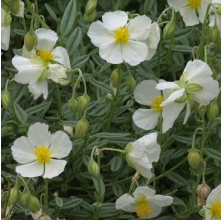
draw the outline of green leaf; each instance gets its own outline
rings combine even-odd
[[[187,181],[180,175],[174,172],[171,172],[167,174],[166,177],[172,181],[176,183],[178,183],[176,184],[183,186],[181,185],[186,185],[187,183]]]
[[[78,47],[80,43],[82,40],[82,31],[80,27],[77,27],[69,37],[67,41],[66,48],[68,50],[69,56],[72,56]]]
[[[15,113],[18,120],[23,124],[27,121],[28,117],[27,112],[26,114],[25,110],[23,110],[15,101],[14,103]]]
[[[123,190],[121,186],[119,184],[116,184],[112,185],[112,187],[113,191],[115,195],[115,196],[119,197],[123,194]]]
[[[93,137],[106,138],[111,138],[109,139],[114,138],[118,138],[125,137],[130,135],[130,133],[114,133],[106,132],[102,132],[100,133],[94,134]]]
[[[74,207],[79,205],[82,201],[82,199],[76,198],[75,199],[71,199],[71,200],[64,203],[63,202],[63,207],[62,205],[61,210],[72,209]]]
[[[111,171],[114,172],[120,169],[120,168],[122,164],[122,158],[118,156],[116,156],[112,158],[110,162],[111,166]]]
[[[85,55],[81,56],[75,59],[74,60],[71,64],[72,69],[79,68],[88,61],[89,57],[88,55]]]
[[[13,95],[12,93],[13,99],[16,103],[17,102],[20,100],[23,95],[27,94],[27,86],[22,84],[16,84],[13,89]]]
[[[62,198],[58,197],[56,197],[55,200],[56,204],[60,207],[64,206],[63,205],[63,201]]]
[[[51,101],[47,102],[45,102],[38,105],[36,105],[27,109],[26,108],[26,113],[29,115],[33,115],[35,113],[42,111],[42,110],[49,109],[50,105],[51,105]]]
[[[185,152],[186,154],[188,149],[186,148],[181,148],[179,149],[174,153],[171,155],[171,159],[177,158],[185,154]]]
[[[56,21],[58,20],[57,16],[51,7],[46,3],[45,2],[45,6],[48,12],[52,18]]]
[[[214,160],[218,160],[221,161],[221,152],[211,148],[205,148],[204,151],[205,154],[210,157],[214,159]]]
[[[60,28],[60,33],[63,35],[61,36],[66,36],[70,32],[73,27],[75,21],[76,15],[76,0],[71,0],[67,6],[65,10],[64,14],[62,18]]]
[[[91,83],[96,87],[100,88],[102,90],[107,93],[111,93],[112,95],[113,91],[111,88],[109,88],[111,87],[106,84],[102,82],[98,81],[91,77],[90,79],[90,83]]]

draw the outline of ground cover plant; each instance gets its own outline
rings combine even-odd
[[[220,94],[221,72],[221,0],[93,0],[32,0],[1,0],[1,44],[2,54],[1,101],[2,105],[1,114],[2,123],[1,130],[2,140],[1,161],[2,169],[1,214],[3,219],[28,219],[107,220],[124,219],[128,220],[143,219],[166,220],[221,220],[221,120],[220,116],[221,102]]]

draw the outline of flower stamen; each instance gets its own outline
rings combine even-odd
[[[35,155],[37,159],[39,164],[41,164],[45,162],[45,163],[49,163],[50,159],[50,158],[52,154],[48,148],[47,148],[43,145],[38,147],[37,147],[34,152]]]
[[[143,201],[139,203],[139,205],[136,210],[137,216],[141,218],[144,217],[148,217],[152,212],[152,208],[147,202],[143,202]]]
[[[191,8],[194,9],[200,7],[201,7],[201,0],[188,0],[188,2]]]
[[[114,37],[117,43],[127,43],[131,35],[130,36],[129,31],[127,27],[120,27],[116,29],[114,33]]]
[[[220,203],[219,201],[211,205],[211,208],[210,213],[213,217],[217,218],[221,218],[221,201]]]
[[[36,55],[40,57],[41,59],[45,61],[45,62],[47,66],[52,59],[53,61],[53,57],[55,57],[49,52],[43,49],[39,49]]]
[[[161,105],[164,100],[165,102],[165,98],[161,96],[157,96],[159,97],[155,97],[152,102],[151,105],[151,109],[152,109],[157,112],[161,112],[163,109],[164,108],[159,105]]]

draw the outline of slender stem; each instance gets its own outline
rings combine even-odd
[[[157,21],[157,23],[158,25],[160,21],[162,16],[169,10],[173,8],[169,7],[167,8],[162,12]]]
[[[44,196],[44,206],[45,210],[44,210],[47,215],[48,207],[48,181],[46,177],[44,180],[45,195]]]
[[[118,149],[110,148],[101,148],[103,149],[99,150],[99,152],[106,151],[114,151],[123,153],[127,153],[125,152],[127,151]]]
[[[61,102],[60,93],[59,86],[56,82],[56,88],[57,94],[56,92],[58,103],[58,109],[60,118],[62,119],[62,113]]]
[[[202,128],[197,128],[194,133],[192,143],[192,149],[195,149],[195,140],[196,134],[198,131],[202,131]]]

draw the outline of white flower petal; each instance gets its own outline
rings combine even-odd
[[[61,131],[57,131],[53,136],[51,140],[50,152],[52,153],[51,157],[56,158],[61,158],[65,157],[69,154],[72,149],[72,143],[69,138],[69,137],[65,132]]]
[[[35,162],[27,163],[29,164],[21,165],[16,167],[16,172],[20,174],[22,175],[20,176],[32,178],[33,177],[37,177],[42,175],[44,170],[44,164],[39,164],[36,160]]]
[[[206,77],[208,78],[200,79],[198,81],[199,85],[200,85],[204,88],[198,92],[197,93],[192,95],[193,100],[205,106],[209,104],[213,99],[217,97],[220,91],[219,89],[219,85],[218,81],[215,80],[211,77]]]
[[[32,215],[33,220],[38,220],[39,218],[42,214],[42,210],[40,208],[40,210],[35,213],[34,213],[30,211],[31,217]]]
[[[173,201],[173,197],[169,196],[160,195],[156,195],[155,194],[154,199],[151,200],[151,202],[156,204],[156,205],[164,207],[167,206],[171,205]]]
[[[209,77],[212,76],[212,71],[208,64],[200,60],[197,60],[197,59],[193,61],[189,61],[186,66],[183,72],[188,74],[187,78],[188,82],[194,83],[198,83],[198,79],[203,78]]]
[[[22,57],[28,58],[32,58],[36,57],[36,52],[34,47],[31,51],[28,51],[25,45],[23,45],[22,52]]]
[[[136,199],[140,194],[142,194],[148,199],[149,199],[153,198],[155,194],[155,190],[152,189],[147,186],[140,186],[136,188],[133,194]]]
[[[171,102],[173,102],[177,99],[181,97],[184,93],[185,89],[183,88],[178,90],[177,90],[172,93],[171,94],[164,102],[162,102],[161,106],[166,106],[171,104]]]
[[[121,209],[128,212],[135,212],[138,206],[138,205],[134,198],[128,194],[125,194],[123,195],[117,199],[115,205],[116,209]]]
[[[153,109],[140,109],[136,110],[132,117],[134,122],[136,125],[136,126],[145,130],[150,130],[154,128],[155,128],[158,123],[158,119],[160,115],[160,113],[152,110]]]
[[[139,64],[145,60],[147,56],[148,52],[148,48],[146,44],[142,42],[134,41],[130,40],[125,44],[121,44],[122,46],[122,54],[124,61],[131,65],[132,66],[138,65]]]
[[[48,125],[43,123],[37,122],[29,127],[28,133],[28,137],[32,144],[36,147],[44,145],[44,146],[48,148],[51,142],[51,136],[52,136],[49,131],[48,132],[49,127]]]
[[[199,17],[199,21],[202,23],[204,23],[204,21],[208,5],[209,5],[210,2],[211,4],[211,0],[201,0],[201,7],[198,7],[197,10]]]
[[[9,46],[10,38],[10,25],[6,26],[1,26],[1,49],[4,50],[8,50]]]
[[[150,219],[157,216],[161,213],[162,209],[162,207],[157,204],[153,203],[152,202],[151,200],[149,203],[152,209],[152,211],[148,217],[147,219]]]
[[[163,118],[163,122],[162,129],[163,133],[164,133],[170,128],[173,126],[174,122],[184,107],[185,107],[186,103],[187,102],[179,103],[174,102],[169,105],[164,107],[163,110],[162,114]]]
[[[42,93],[45,100],[46,99],[48,95],[48,85],[47,80],[44,80],[39,82],[36,80],[32,80],[29,85],[28,87],[30,92],[34,95],[34,100],[36,100]]]
[[[191,112],[191,107],[189,102],[187,100],[186,104],[187,102],[186,109],[186,113],[184,119],[183,124],[187,124],[186,123]]]
[[[54,60],[65,66],[66,68],[71,69],[69,56],[66,49],[62,47],[58,46],[60,47],[57,47],[53,50],[52,50],[51,54],[54,56],[53,59]]]
[[[47,51],[51,51],[55,45],[57,40],[58,40],[58,36],[57,36],[56,32],[53,31],[49,29],[41,28],[39,30],[38,28],[35,32],[38,38],[38,43],[36,47],[38,49],[36,50],[43,49]]]
[[[151,104],[154,98],[157,97],[161,96],[161,92],[155,88],[157,84],[154,80],[145,80],[136,86],[136,87],[134,91],[134,97],[137,102],[144,105],[151,106]]]
[[[131,19],[127,26],[129,30],[130,38],[130,39],[135,40],[142,41],[146,39],[149,35],[150,30],[151,26],[151,19],[149,18],[145,15],[141,16],[138,16],[133,19]]]
[[[24,164],[35,161],[36,159],[36,157],[34,153],[35,148],[28,138],[23,136],[15,140],[11,148],[12,149],[12,153],[14,160],[21,164]]]
[[[65,166],[67,162],[64,160],[58,160],[50,159],[49,163],[45,163],[45,171],[43,177],[44,178],[48,178],[50,179],[57,176],[64,171]]]
[[[99,55],[105,60],[109,63],[114,64],[119,64],[123,62],[122,52],[121,45],[122,44],[117,44],[114,40],[112,43],[107,43],[100,45],[99,50]]]
[[[104,24],[108,29],[112,30],[116,30],[118,27],[122,27],[126,25],[128,18],[128,16],[126,12],[122,11],[116,11],[114,12],[107,12],[102,16],[102,20]]]
[[[177,12],[183,7],[189,4],[187,3],[189,2],[182,0],[168,0],[168,3],[170,7],[171,7]]]
[[[114,32],[108,29],[108,27],[104,27],[106,26],[100,21],[95,21],[97,22],[94,22],[90,25],[89,30],[87,34],[90,37],[91,41],[95,46],[100,47],[100,45],[105,44],[109,42],[115,42],[114,36]]]
[[[156,86],[155,88],[159,90],[170,89],[180,89],[180,88],[176,83],[172,82],[159,82]]]
[[[199,20],[196,13],[196,10],[191,8],[190,5],[187,6],[180,9],[180,14],[182,15],[184,22],[186,26],[193,26],[199,23]]]

